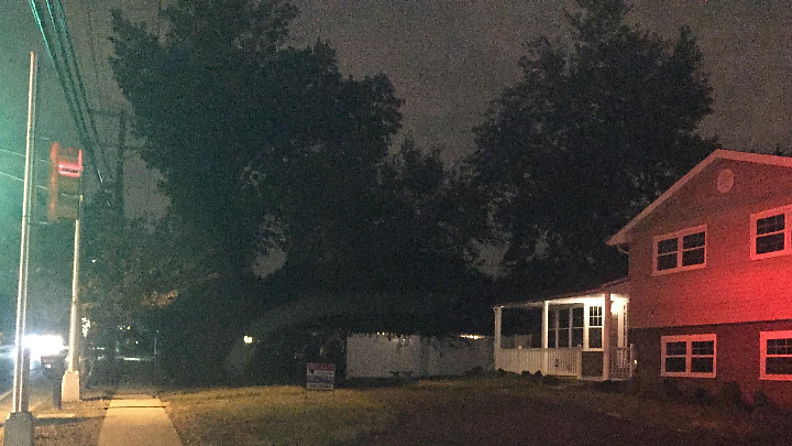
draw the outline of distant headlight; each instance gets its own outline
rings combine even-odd
[[[55,356],[63,354],[68,348],[64,343],[63,338],[58,335],[26,335],[23,339],[23,347],[31,350],[31,360],[37,360],[44,356]]]

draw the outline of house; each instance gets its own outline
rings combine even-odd
[[[604,285],[600,288],[579,293],[554,297],[539,301],[514,302],[495,306],[494,360],[496,369],[517,373],[523,372],[601,380],[630,378],[632,371],[632,351],[627,338],[628,318],[628,282],[624,280]],[[533,327],[540,327],[539,332],[534,332]]]
[[[608,240],[608,244],[629,252],[630,339],[636,346],[638,375],[660,379],[671,378],[684,388],[716,392],[727,382],[736,382],[749,402],[761,392],[772,402],[792,406],[792,232],[792,158],[722,150],[716,150],[689,172]]]

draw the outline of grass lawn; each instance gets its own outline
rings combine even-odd
[[[771,411],[748,411],[693,404],[653,400],[638,396],[597,391],[589,384],[569,384],[546,385],[515,377],[493,378],[462,380],[429,380],[401,386],[337,390],[332,392],[308,392],[296,386],[251,387],[162,393],[159,397],[168,404],[167,411],[186,446],[434,445],[631,445],[792,445],[792,421],[786,413]]]

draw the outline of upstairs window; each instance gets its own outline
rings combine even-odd
[[[792,248],[790,245],[790,226],[792,226],[792,206],[786,206],[781,208],[777,208],[751,215],[751,259],[759,259],[792,253]]]
[[[692,269],[703,268],[706,264],[706,225],[654,237],[654,264],[653,273],[661,274]]]

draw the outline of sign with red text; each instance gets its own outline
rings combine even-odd
[[[335,375],[335,364],[319,363],[307,363],[306,388],[308,390],[318,390],[331,391],[334,389]]]

